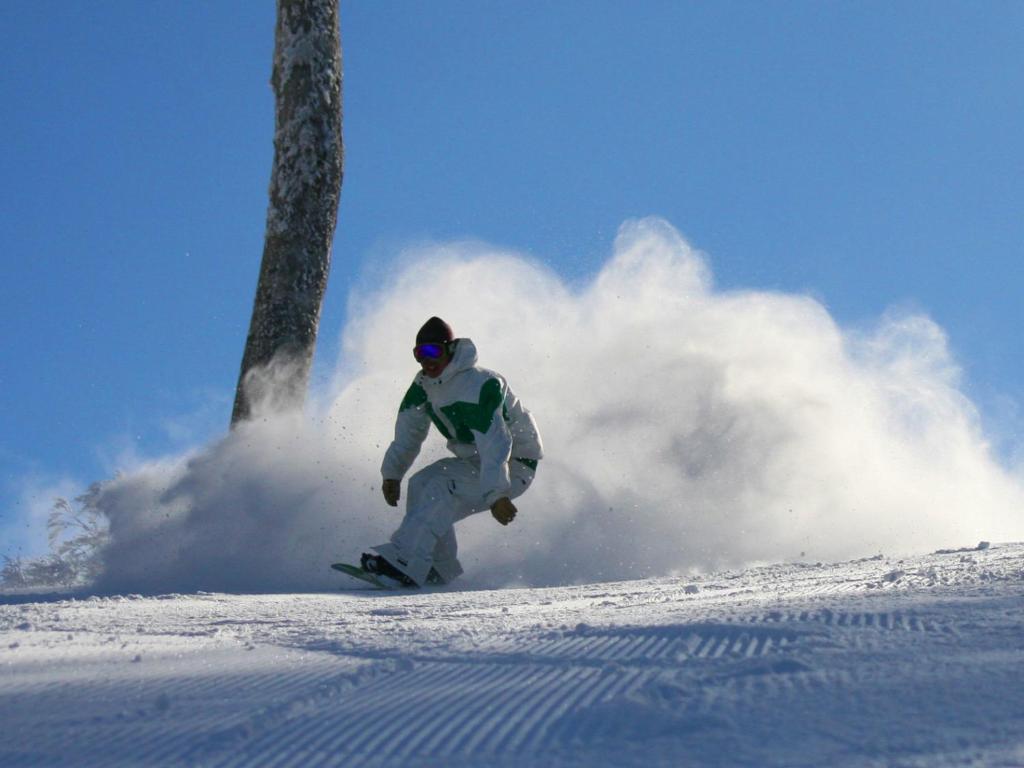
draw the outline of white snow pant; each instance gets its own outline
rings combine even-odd
[[[457,558],[457,542],[453,524],[473,514],[489,509],[479,486],[480,470],[476,461],[445,457],[411,476],[408,484],[405,516],[400,526],[391,537],[390,542],[372,548],[418,584],[423,585],[432,566],[446,583],[464,572]],[[507,495],[515,499],[527,490],[534,478],[534,470],[514,459],[509,462],[511,486]]]

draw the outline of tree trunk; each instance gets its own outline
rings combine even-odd
[[[255,409],[275,411],[303,407],[312,362],[324,291],[327,281],[343,173],[341,88],[342,74],[338,0],[278,0],[272,84],[276,101],[274,157],[261,270],[232,413],[232,426],[251,417]]]

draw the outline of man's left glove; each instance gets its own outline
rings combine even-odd
[[[501,525],[506,526],[512,522],[517,513],[517,509],[508,497],[502,497],[495,502],[491,508],[492,515]]]

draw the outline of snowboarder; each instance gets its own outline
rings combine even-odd
[[[469,338],[454,338],[451,327],[439,317],[432,317],[419,329],[413,353],[421,368],[400,405],[393,439],[382,463],[382,492],[387,505],[398,506],[402,479],[414,462],[433,422],[455,456],[439,460],[414,474],[409,480],[405,517],[389,542],[372,548],[377,554],[363,553],[361,567],[371,573],[388,576],[407,586],[450,582],[463,572],[458,559],[454,524],[470,515],[488,509],[500,525],[509,525],[518,513],[512,500],[525,492],[533,481],[543,447],[535,419],[517,398],[501,375],[477,366],[477,349]]]

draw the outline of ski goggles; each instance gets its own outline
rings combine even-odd
[[[444,356],[446,345],[442,343],[425,343],[415,346],[413,352],[414,356],[417,361],[430,360],[437,360]]]

